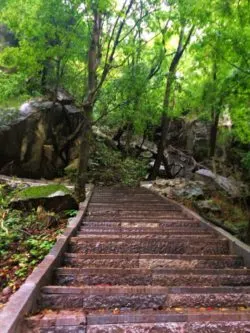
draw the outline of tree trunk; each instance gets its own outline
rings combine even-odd
[[[85,187],[87,180],[87,171],[90,149],[90,142],[92,134],[92,118],[94,106],[99,92],[110,71],[112,63],[113,62],[116,49],[120,42],[120,37],[128,15],[133,5],[135,0],[130,0],[126,10],[125,10],[127,1],[125,0],[123,6],[124,12],[124,16],[119,25],[118,23],[120,18],[118,17],[114,25],[108,44],[104,68],[98,84],[97,79],[97,70],[102,56],[100,38],[101,40],[102,26],[102,17],[98,7],[98,1],[91,1],[90,3],[92,8],[93,18],[93,24],[88,54],[88,79],[87,92],[84,101],[83,106],[85,118],[85,122],[82,132],[82,137],[80,145],[79,165],[78,176],[76,181],[75,190],[78,200],[81,201],[85,199]],[[115,32],[117,27],[117,32]],[[113,39],[113,44],[111,43]]]
[[[164,160],[164,152],[167,145],[167,136],[169,124],[168,109],[169,111],[171,93],[173,84],[175,80],[175,76],[178,65],[180,60],[190,41],[192,34],[194,30],[194,26],[192,25],[185,42],[183,46],[184,31],[186,27],[182,26],[179,35],[179,40],[177,49],[175,54],[171,62],[167,78],[165,94],[164,96],[163,109],[161,124],[161,138],[158,147],[157,156],[153,168],[149,177],[149,179],[153,180],[157,177],[161,164]],[[165,163],[166,165],[166,160]]]
[[[88,170],[88,165],[90,150],[90,146],[92,135],[91,120],[92,122],[92,114],[93,110],[90,106],[89,108],[84,110],[85,112],[85,120],[81,133],[81,138],[79,150],[79,163],[78,168],[77,181],[75,187],[75,193],[77,197],[77,198],[80,202],[85,200],[86,196],[86,185],[88,177],[87,178]]]
[[[212,120],[213,118],[210,131],[210,157],[214,157],[216,148],[217,137],[218,131],[218,126],[220,113],[218,111],[214,111],[213,110],[212,115],[213,113]]]
[[[166,111],[162,114],[161,127],[161,136],[160,141],[158,145],[157,152],[157,154],[153,168],[150,174],[149,179],[152,180],[156,179],[157,176],[159,172],[162,161],[163,163],[164,158],[164,154],[166,143],[169,121]]]
[[[92,132],[92,122],[93,110],[95,102],[95,92],[97,85],[97,70],[99,62],[100,52],[101,19],[101,15],[95,6],[93,9],[93,27],[89,49],[88,54],[88,89],[87,93],[83,107],[84,115],[84,124],[82,128],[80,147],[79,154],[79,158],[78,173],[75,188],[75,192],[78,200],[83,201],[86,196],[86,189],[88,165],[90,151],[90,147]]]
[[[156,178],[159,172],[161,164],[163,161],[164,157],[164,153],[167,143],[167,136],[169,125],[169,118],[167,114],[169,108],[171,91],[173,83],[174,83],[176,66],[172,66],[172,64],[171,64],[166,85],[166,87],[164,99],[163,110],[161,122],[161,136],[160,141],[158,145],[157,151],[157,155],[153,168],[149,177],[152,180]]]
[[[46,91],[48,75],[49,75],[49,62],[50,61],[46,60],[43,65],[43,67],[41,73],[41,87],[43,92],[45,92]]]

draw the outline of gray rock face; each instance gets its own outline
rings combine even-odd
[[[198,160],[200,160],[208,156],[209,144],[209,139],[210,125],[208,122],[204,122],[196,120],[190,123],[186,123],[185,129],[186,145],[186,150],[191,154]]]
[[[200,181],[195,181],[187,180],[183,178],[169,179],[163,179],[159,178],[153,182],[149,182],[147,185],[155,191],[161,194],[166,196],[175,198],[177,197],[185,199],[191,199],[195,200],[204,198],[205,183]],[[143,186],[145,185],[143,182]]]
[[[22,177],[51,179],[57,176],[60,171],[72,160],[71,153],[74,142],[77,142],[78,137],[68,145],[67,138],[74,132],[78,125],[82,120],[82,114],[74,108],[74,112],[63,105],[59,103],[54,103],[50,101],[32,101],[22,105],[20,109],[20,117],[8,127],[0,128],[0,144],[1,148],[0,155],[0,173],[8,175],[14,175]]]
[[[242,184],[233,179],[231,179],[218,175],[217,175],[210,170],[208,169],[201,169],[197,171],[196,172],[196,178],[201,179],[206,182],[206,183],[212,187],[221,189],[225,191],[228,195],[235,198],[243,196],[242,195]]]
[[[200,121],[198,120],[187,122],[183,119],[173,119],[170,123],[167,136],[167,142],[171,145],[179,148],[186,151],[196,159],[201,160],[208,156],[209,146],[210,124],[209,122]],[[160,134],[159,137],[155,139],[157,140],[160,138]]]
[[[74,101],[74,99],[68,92],[61,88],[60,87],[57,91],[57,101],[60,103],[64,105],[69,105],[73,103]]]
[[[179,150],[178,150],[171,146],[169,146],[165,151],[165,153],[164,153],[168,166],[167,174],[173,178],[180,177],[190,178],[197,167],[197,163],[191,155],[188,155]]]
[[[186,186],[185,188],[181,189],[176,189],[174,192],[176,196],[189,199],[197,199],[202,198],[204,197],[204,193],[201,187],[197,186],[192,186],[192,185],[190,186]]]

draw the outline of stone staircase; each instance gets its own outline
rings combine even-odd
[[[199,221],[189,216],[178,206],[144,189],[110,188],[97,188],[94,192],[85,217],[77,236],[71,238],[68,250],[64,255],[64,266],[55,269],[53,284],[42,288],[39,303],[40,312],[26,319],[23,333],[100,333],[213,333],[228,332],[237,333],[250,332],[250,272],[245,266],[242,258],[230,253],[228,240],[203,227]]]

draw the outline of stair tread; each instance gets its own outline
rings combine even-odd
[[[138,294],[142,295],[147,293],[156,295],[171,294],[217,294],[215,293],[222,294],[226,293],[231,294],[240,294],[238,293],[249,294],[250,292],[250,286],[218,286],[214,287],[208,286],[187,286],[173,287],[151,286],[135,286],[119,285],[111,286],[107,285],[89,286],[58,286],[50,285],[42,288],[42,293],[55,294],[88,294],[86,295],[94,294],[107,295]]]
[[[225,275],[227,274],[246,275],[250,275],[250,269],[207,269],[178,269],[156,268],[152,269],[130,268],[126,269],[112,268],[82,268],[64,267],[60,267],[56,269],[59,272],[80,273],[85,272],[112,273],[119,273],[119,272],[124,274],[128,273],[141,274],[149,272],[153,272],[155,274],[178,274],[187,275],[192,274],[190,275],[196,274],[200,275],[205,274]]]
[[[228,239],[203,226],[199,219],[186,212],[172,201],[159,197],[145,189],[109,188],[96,188],[92,197],[86,214],[76,235],[70,238],[68,249],[63,255],[62,265],[54,269],[54,280],[48,285],[42,287],[39,302],[42,311],[37,315],[29,317],[26,321],[35,333],[40,326],[42,332],[86,332],[90,333],[167,332],[228,332],[233,326],[233,331],[241,333],[250,330],[250,268],[245,267],[242,257],[231,252]]]
[[[52,320],[53,321],[58,324],[69,323],[77,325],[85,321],[87,316],[88,325],[102,324],[131,323],[155,322],[184,321],[203,321],[208,319],[214,321],[230,319],[230,321],[245,320],[250,320],[250,309],[240,307],[242,308],[231,308],[211,309],[201,308],[203,309],[195,308],[184,308],[170,309],[168,308],[160,310],[141,309],[136,311],[132,310],[115,309],[112,311],[102,309],[102,311],[87,311],[78,309],[50,311],[44,310],[40,313],[29,317],[29,321],[39,322],[43,321],[50,325]]]
[[[214,260],[237,259],[240,259],[241,257],[237,255],[228,254],[206,255],[202,255],[190,254],[192,255],[184,254],[149,254],[137,253],[133,254],[129,253],[121,253],[123,254],[115,253],[109,253],[95,254],[73,253],[67,252],[63,255],[65,256],[82,259],[88,258],[93,259],[99,258],[118,259],[127,259],[125,258],[134,259],[167,259],[178,260],[176,259],[190,260],[194,259],[203,260],[209,259]]]

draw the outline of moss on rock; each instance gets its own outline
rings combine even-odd
[[[19,199],[23,199],[40,198],[47,197],[56,192],[61,191],[65,193],[65,194],[69,194],[71,193],[69,189],[65,186],[60,184],[48,184],[50,185],[35,186],[29,187],[25,189],[18,192],[16,196]]]

